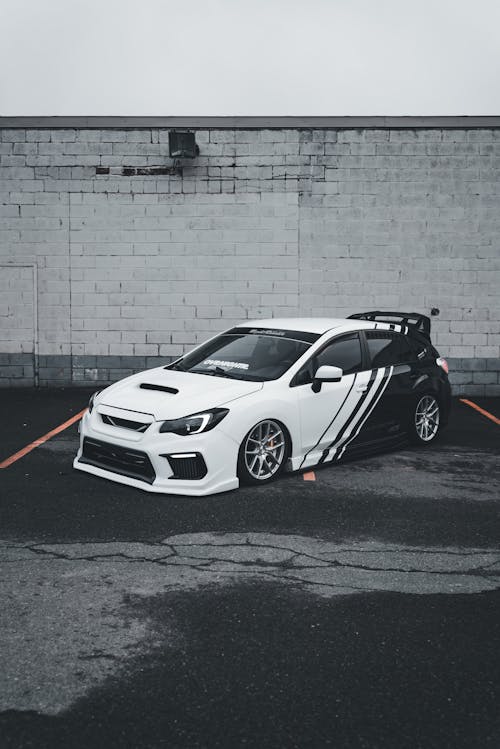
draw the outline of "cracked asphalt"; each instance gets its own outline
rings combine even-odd
[[[285,477],[268,488],[249,488],[208,498],[160,497],[74,471],[71,463],[78,441],[74,426],[0,472],[0,641],[0,746],[19,748],[114,747],[229,747],[333,747],[471,749],[500,746],[500,544],[498,427],[456,400],[449,428],[430,450],[417,450],[404,445],[397,451],[317,470],[315,482],[305,482],[300,474]],[[82,409],[89,394],[81,390],[0,392],[3,421],[0,461]],[[499,401],[478,399],[479,404],[499,416]]]

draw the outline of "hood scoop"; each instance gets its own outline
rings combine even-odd
[[[158,384],[148,383],[141,383],[139,386],[141,389],[165,392],[173,395],[178,394],[179,390],[175,388]]]

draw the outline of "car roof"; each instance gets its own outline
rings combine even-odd
[[[349,320],[341,318],[276,318],[261,320],[263,319],[242,322],[235,327],[254,328],[276,330],[290,330],[314,333],[321,335],[330,330],[341,327],[347,326],[354,329],[359,329],[363,327],[373,327],[373,322],[366,325],[365,321],[353,320]]]

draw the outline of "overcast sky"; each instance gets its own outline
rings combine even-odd
[[[0,0],[0,115],[480,115],[500,115],[500,2],[494,0],[281,0]]]

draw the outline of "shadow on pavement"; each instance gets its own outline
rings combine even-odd
[[[151,619],[163,643],[131,664],[117,679],[111,679],[58,717],[12,712],[2,714],[0,725],[4,749],[117,748],[257,748],[324,747],[382,749],[446,749],[498,747],[500,739],[500,724],[496,688],[500,664],[499,592],[467,596],[417,596],[393,594],[358,595],[326,600],[277,586],[251,584],[131,599],[131,615]]]

